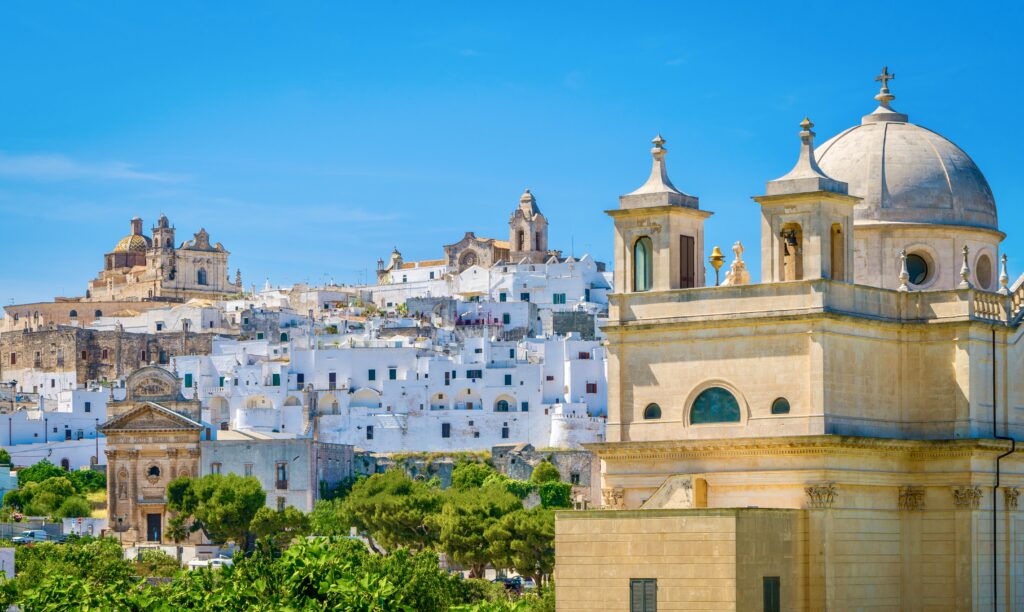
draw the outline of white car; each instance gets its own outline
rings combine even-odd
[[[48,541],[50,538],[44,530],[26,530],[11,539],[12,543],[18,544],[35,543]]]
[[[219,557],[206,560],[194,559],[188,562],[188,569],[192,570],[200,568],[219,569],[224,567],[233,565],[233,560],[225,557]]]

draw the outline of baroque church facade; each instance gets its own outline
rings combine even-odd
[[[895,110],[885,69],[877,108],[852,127],[815,148],[812,122],[803,121],[797,165],[753,199],[760,205],[762,282],[705,288],[702,277],[703,221],[710,214],[668,180],[663,139],[656,138],[649,180],[608,212],[615,224],[615,291],[610,301],[607,442],[586,445],[602,459],[602,510],[559,514],[556,520],[557,609],[857,610],[1024,610],[1024,515],[1018,505],[1024,482],[1024,455],[1014,441],[1024,434],[1024,274],[1012,284],[998,246],[1002,240],[993,193],[980,170],[962,149]]]
[[[143,234],[143,221],[138,217],[131,219],[131,233],[120,240],[104,258],[104,269],[89,283],[85,301],[106,301],[185,300],[195,298],[218,298],[242,291],[239,272],[232,283],[228,263],[229,253],[220,242],[211,244],[209,234],[202,228],[190,239],[176,247],[174,228],[165,215],[161,215],[151,231],[152,237]]]

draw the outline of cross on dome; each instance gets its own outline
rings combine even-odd
[[[888,81],[895,79],[896,75],[888,72],[888,68],[887,66],[883,68],[882,74],[875,77],[875,81],[882,82],[882,91],[888,91]]]

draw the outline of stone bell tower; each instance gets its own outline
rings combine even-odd
[[[806,117],[801,124],[801,148],[797,163],[787,175],[766,183],[766,195],[753,198],[762,206],[762,282],[778,282],[825,278],[853,283],[853,208],[861,199],[848,194],[847,183],[832,179],[823,172],[815,161],[813,123]]]
[[[669,179],[665,162],[667,151],[664,147],[665,140],[659,135],[653,139],[651,175],[639,189],[620,197],[620,208],[606,211],[613,219],[615,228],[615,270],[624,272],[615,274],[615,293],[656,291],[702,287],[706,284],[702,260],[705,220],[713,213],[699,209],[698,198],[678,191]]]
[[[511,262],[517,263],[525,259],[531,263],[541,263],[545,261],[548,250],[548,224],[546,218],[540,211],[535,198],[529,189],[525,189],[520,199],[518,207],[514,210],[509,220],[509,239],[510,251],[509,258]]]

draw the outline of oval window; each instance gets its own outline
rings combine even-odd
[[[147,475],[150,477],[159,478],[160,474],[160,470],[158,466],[154,465],[149,467]]]
[[[909,275],[909,282],[914,285],[922,285],[929,279],[929,266],[925,258],[918,254],[911,254],[906,256],[906,264]]]
[[[775,400],[772,404],[771,409],[771,414],[788,414],[790,411],[790,405],[787,399],[780,397]]]
[[[642,417],[646,420],[660,419],[662,414],[659,404],[653,403],[648,405],[645,409]]]
[[[987,290],[993,289],[993,268],[991,259],[985,253],[978,258],[975,268],[976,272],[977,282],[980,288]]]
[[[691,424],[725,423],[740,422],[741,416],[739,405],[732,393],[722,387],[711,387],[700,393],[694,401],[691,409],[690,418]]]

